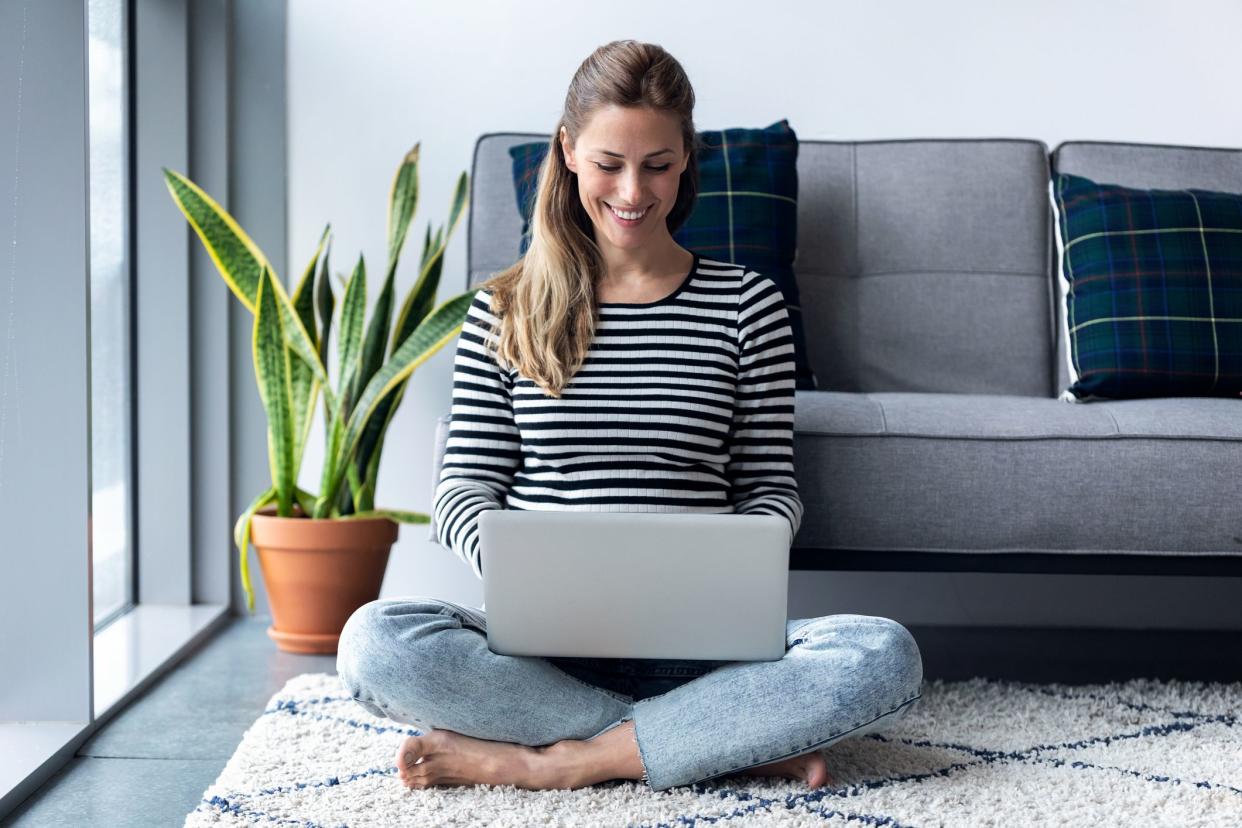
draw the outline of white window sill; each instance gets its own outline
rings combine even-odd
[[[229,608],[221,605],[139,605],[95,636],[93,648],[94,703],[95,719],[90,722],[41,721],[37,722],[0,721],[0,819],[4,818],[71,759],[79,747],[117,712],[181,659],[189,650],[227,621]]]
[[[93,654],[94,708],[96,721],[110,716],[114,708],[151,683],[163,666],[177,657],[211,628],[215,620],[226,614],[226,608],[218,605],[200,605],[186,606],[141,604],[109,625],[95,637]]]

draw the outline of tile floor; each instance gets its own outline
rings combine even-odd
[[[335,656],[304,656],[279,652],[265,632],[271,618],[236,619],[101,728],[69,763],[15,811],[5,824],[27,828],[118,828],[132,826],[181,826],[205,789],[215,780],[245,733],[261,713],[267,700],[293,676],[308,672],[335,672]]]

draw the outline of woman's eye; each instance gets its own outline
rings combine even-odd
[[[611,173],[616,172],[621,168],[618,166],[607,166],[594,162],[600,170]],[[648,167],[647,169],[653,172],[663,172],[668,170],[671,166],[671,164],[664,164],[666,165]]]

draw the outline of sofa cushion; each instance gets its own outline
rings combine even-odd
[[[795,547],[830,550],[1183,554],[1237,552],[1233,537],[1239,533],[1232,501],[1237,469],[1242,466],[1242,401],[1176,398],[1100,402],[1072,407],[1052,399],[993,395],[797,392],[795,420],[795,470],[805,514]],[[438,421],[435,465],[437,479],[448,431],[448,416]],[[433,522],[428,539],[437,539]]]
[[[1058,146],[1052,156],[1052,170],[1133,188],[1185,189],[1190,188],[1227,192],[1242,192],[1242,150],[1236,149],[1088,141],[1069,141]],[[1077,379],[1073,375],[1068,343],[1068,328],[1065,317],[1064,295],[1056,308],[1058,317],[1057,358],[1058,391],[1066,389]],[[1056,279],[1059,292],[1064,293],[1064,279]]]
[[[1173,396],[1236,396],[1242,388],[1242,195],[1200,190],[1143,190],[1096,182],[1083,177],[1058,173],[1053,182],[1063,260],[1062,273],[1067,283],[1066,313],[1075,380],[1068,390],[1079,399]]]
[[[519,241],[519,257],[525,254],[530,245],[531,222],[540,168],[548,150],[547,140],[519,144],[509,147],[508,151],[512,160],[512,174],[514,194],[521,219],[521,233]]]
[[[821,390],[868,392],[931,392],[1017,394],[1051,397],[1054,371],[1050,265],[1052,237],[1047,195],[1049,174],[1046,147],[1038,141],[957,139],[859,142],[800,141],[799,152],[799,246],[797,269],[810,355]]]
[[[795,422],[795,470],[806,513],[794,545],[798,548],[889,551],[1200,553],[1236,552],[1239,529],[1233,504],[1237,469],[1242,467],[1242,401],[1180,398],[1110,401],[1071,407],[1053,399],[990,395],[797,392]]]
[[[678,244],[706,258],[740,264],[772,279],[782,293],[789,314],[795,349],[795,384],[798,389],[815,389],[816,381],[807,354],[799,291],[793,266],[797,251],[798,182],[797,173],[798,139],[784,119],[764,129],[732,129],[700,132],[698,156],[700,183],[695,209],[673,236]],[[524,255],[529,245],[529,225],[539,170],[549,147],[545,140],[509,146],[515,199],[522,221],[519,255]]]

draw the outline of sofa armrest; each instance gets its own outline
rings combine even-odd
[[[433,476],[432,487],[433,499],[431,515],[429,526],[429,540],[437,541],[437,529],[434,511],[434,495],[438,484],[449,433],[449,427],[451,420],[451,413],[440,416],[437,420],[433,466]]]

